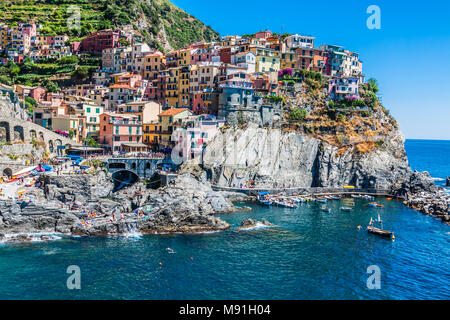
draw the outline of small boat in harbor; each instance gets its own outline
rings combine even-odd
[[[383,205],[379,204],[375,203],[377,202],[372,202],[368,204],[370,205],[369,206],[381,208],[383,208]]]
[[[307,200],[303,198],[299,197],[295,198],[292,199],[292,200],[297,203],[305,203]]]
[[[372,226],[368,226],[367,229],[368,232],[372,234],[378,235],[382,237],[391,238],[393,237],[393,232],[380,229]]]
[[[273,203],[279,206],[289,208],[296,208],[297,206],[293,203],[283,200],[274,200],[274,202]]]
[[[387,238],[392,238],[390,239],[395,240],[394,232],[385,230],[383,230],[383,226],[382,221],[378,215],[378,219],[379,220],[375,221],[371,218],[369,225],[367,228],[368,233],[376,235]],[[381,228],[374,227],[372,223],[376,222],[380,224]]]
[[[331,209],[325,206],[324,206],[320,209],[322,209],[322,211],[329,213],[331,212]]]
[[[353,210],[353,208],[349,207],[344,207],[346,206],[340,208],[341,211],[345,211],[348,212]]]
[[[318,202],[325,203],[329,200],[325,198],[316,198],[315,200]]]
[[[263,205],[270,206],[274,203],[273,202],[270,198],[269,196],[269,192],[259,192],[258,195],[258,202]]]
[[[341,200],[341,197],[337,196],[331,196],[330,199],[333,200]]]

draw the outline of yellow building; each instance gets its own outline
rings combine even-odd
[[[184,66],[180,69],[178,89],[179,87],[178,98],[179,96],[178,105],[180,107],[189,107],[190,105],[190,67],[188,66]]]
[[[166,93],[165,91],[166,99],[166,107],[174,108],[183,107],[188,107],[190,104],[190,66],[184,66],[182,67],[170,68],[167,73],[166,84],[165,82]]]
[[[162,148],[169,148],[173,147],[172,139],[172,135],[176,128],[183,124],[183,120],[187,118],[193,114],[186,108],[173,108],[165,111],[158,115],[158,122],[148,123],[144,123],[144,142],[153,147],[154,151],[157,147]]]
[[[281,56],[281,70],[287,69],[289,68],[293,69],[297,68],[297,66],[299,54],[294,52],[288,52],[286,53],[282,53]]]
[[[276,72],[280,71],[280,57],[278,57],[276,52],[274,49],[262,47],[253,47],[249,50],[254,53],[256,57],[256,61],[255,72],[258,73]]]
[[[72,140],[77,143],[82,143],[85,138],[87,133],[86,122],[85,117],[74,115],[76,116],[58,116],[52,118],[52,130],[60,130],[68,133],[72,132],[73,134]]]
[[[168,67],[174,67],[189,66],[191,63],[191,49],[182,49],[178,50],[175,50],[171,51],[166,54],[166,62]]]
[[[180,68],[176,67],[175,68],[171,68],[167,70],[166,75],[165,87],[166,107],[178,107],[178,88],[179,78]]]
[[[10,42],[10,34],[9,34],[7,29],[6,28],[0,31],[0,46],[1,48],[5,48]]]
[[[189,66],[191,63],[191,49],[181,49],[180,51],[179,49],[178,59],[179,63],[177,64],[180,66]]]
[[[154,80],[157,79],[157,76],[159,72],[165,69],[166,58],[165,57],[161,52],[157,52],[153,53],[150,53],[143,57],[143,75],[144,79],[150,80]]]

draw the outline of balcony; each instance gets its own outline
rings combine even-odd
[[[122,125],[137,126],[141,126],[143,124],[142,121],[136,121],[132,122],[119,120],[115,120],[113,121],[109,121],[109,124],[118,125]]]

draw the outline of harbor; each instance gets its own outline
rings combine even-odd
[[[275,299],[450,299],[450,291],[444,279],[448,268],[448,227],[438,221],[404,206],[397,200],[376,199],[385,206],[380,209],[368,206],[369,200],[353,197],[354,207],[350,213],[339,210],[344,200],[327,202],[333,214],[321,212],[322,203],[307,202],[294,209],[243,202],[235,205],[252,207],[252,211],[240,211],[219,216],[231,225],[230,229],[221,232],[197,234],[166,234],[144,235],[132,231],[123,235],[104,237],[65,237],[57,241],[38,241],[30,243],[4,246],[0,260],[0,272],[5,276],[0,291],[0,296],[6,298],[20,297],[25,298],[102,299],[206,299],[213,296],[218,299],[268,298]],[[83,270],[83,289],[78,292],[67,290],[62,286],[66,280],[65,267],[75,260]],[[372,216],[375,220],[379,211],[386,229],[395,230],[396,242],[370,234],[365,230]],[[376,264],[382,269],[382,290],[370,290],[366,289],[367,267]],[[242,221],[249,218],[269,221],[273,226],[261,226],[248,230],[239,230]],[[52,282],[39,275],[43,269],[54,275]],[[24,285],[22,280],[26,275],[35,279],[32,286]],[[175,254],[170,254],[166,248],[172,248]]]

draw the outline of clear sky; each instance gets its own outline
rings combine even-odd
[[[366,78],[374,77],[378,80],[384,105],[399,122],[402,130],[406,137],[412,139],[443,139],[450,140],[450,0],[431,0],[427,1],[411,0],[356,0],[338,1],[324,0],[320,1],[290,0],[229,0],[225,1],[207,0],[170,0],[175,4],[209,25],[223,36],[228,35],[252,33],[266,29],[276,32],[297,33],[316,36],[316,46],[326,43],[340,45],[350,50],[360,53]],[[365,24],[369,16],[366,11],[370,5],[378,5],[381,10],[381,30],[369,30]]]

